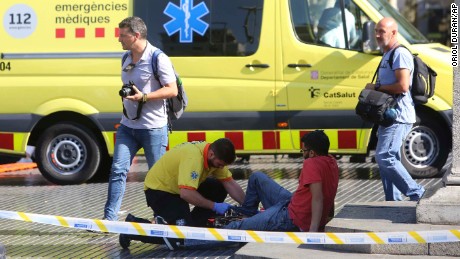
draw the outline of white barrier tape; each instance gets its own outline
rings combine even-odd
[[[410,244],[429,243],[456,242],[460,241],[460,230],[455,229],[451,230],[420,231],[400,232],[387,232],[339,233],[320,233],[298,232],[275,232],[206,228],[202,228],[168,225],[151,224],[145,223],[124,222],[79,218],[26,213],[0,210],[0,218],[18,220],[86,230],[92,230],[104,232],[129,234],[164,237],[197,239],[204,240],[243,242],[272,243],[320,244]]]

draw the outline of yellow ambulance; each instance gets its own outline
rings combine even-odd
[[[435,96],[425,105],[417,106],[417,120],[403,147],[403,163],[414,177],[431,177],[437,175],[446,162],[452,143],[453,68],[450,64],[450,49],[440,44],[430,42],[384,0],[108,0],[82,1],[74,0],[1,0],[0,8],[3,21],[0,32],[0,154],[23,155],[27,146],[35,146],[35,160],[44,177],[57,184],[73,184],[85,182],[98,173],[108,174],[113,152],[116,127],[122,115],[122,106],[119,98],[122,49],[118,41],[118,23],[127,16],[140,16],[147,24],[149,41],[169,55],[182,79],[189,99],[189,105],[182,118],[173,122],[173,131],[169,140],[169,148],[186,141],[200,140],[211,141],[223,137],[231,138],[239,155],[262,154],[299,154],[301,135],[316,129],[324,129],[331,141],[331,153],[366,157],[375,146],[375,126],[361,120],[354,112],[360,90],[370,81],[381,58],[371,34],[374,24],[385,16],[393,16],[400,26],[399,40],[438,72]]]

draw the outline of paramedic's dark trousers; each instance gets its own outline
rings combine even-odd
[[[173,194],[162,191],[148,189],[145,192],[147,204],[154,212],[154,217],[161,216],[169,225],[182,225],[198,227],[207,227],[208,218],[215,216],[215,212],[211,210],[197,207],[190,211],[189,203],[182,199],[177,194]],[[227,195],[227,193],[221,182],[213,178],[207,178],[199,187],[197,191],[205,198],[215,202],[223,202]],[[126,235],[133,240],[138,240],[147,243],[163,244],[163,238],[145,236],[131,235]],[[151,223],[150,221],[145,219],[134,217],[134,222],[143,223]]]

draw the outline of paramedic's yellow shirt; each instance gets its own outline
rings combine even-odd
[[[227,167],[220,169],[209,167],[207,163],[207,153],[210,144],[205,142],[188,142],[177,146],[165,153],[154,165],[147,174],[144,183],[144,190],[148,189],[159,190],[175,194],[179,194],[179,188],[196,189],[209,175],[213,175],[217,179],[224,181],[232,179],[232,175]]]

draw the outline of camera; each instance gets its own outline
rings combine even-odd
[[[121,97],[125,97],[135,95],[136,93],[134,89],[133,90],[134,83],[131,81],[130,80],[128,84],[124,84],[119,92],[119,94]]]

